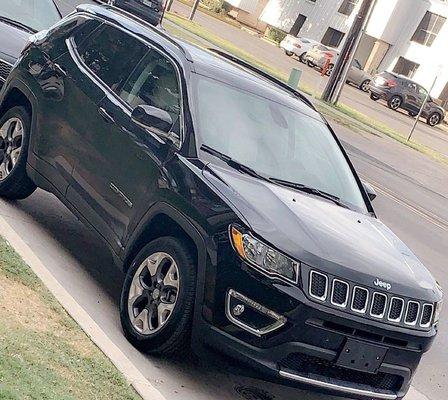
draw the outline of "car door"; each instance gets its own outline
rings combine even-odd
[[[364,72],[358,60],[354,59],[353,60],[350,67],[348,75],[348,79],[349,81],[359,85],[363,80]]]
[[[418,113],[424,101],[420,99],[421,96],[418,89],[418,85],[412,82],[407,83],[405,100],[403,106],[406,110],[414,114]]]
[[[109,73],[123,75],[115,82],[97,106],[95,132],[85,132],[81,142],[85,149],[85,155],[77,160],[73,175],[73,185],[68,189],[67,197],[94,225],[113,246],[119,249],[132,221],[139,220],[150,205],[159,182],[160,171],[170,148],[165,141],[148,127],[136,123],[132,118],[132,110],[139,105],[145,104],[162,109],[168,112],[175,123],[173,136],[180,138],[180,94],[178,74],[174,64],[163,55],[146,44],[113,27],[108,27],[102,55],[109,65],[111,58],[126,60],[126,65],[119,68],[111,67]],[[105,49],[115,45],[114,55],[107,56]],[[123,33],[127,38],[122,39]]]

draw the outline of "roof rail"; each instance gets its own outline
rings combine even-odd
[[[102,10],[113,11],[142,25],[165,39],[178,48],[184,55],[188,61],[192,61],[192,57],[186,48],[180,43],[166,32],[163,28],[156,27],[143,19],[132,13],[122,9],[113,5],[101,3],[99,0],[93,0],[99,5],[86,4],[82,4],[76,7],[76,9],[82,11],[90,13],[99,14],[103,17],[108,17],[97,11]]]
[[[306,98],[303,94],[296,90],[291,87],[284,82],[249,63],[239,58],[221,50],[217,49],[209,48],[208,50],[231,61],[248,69],[258,74],[279,86],[295,96],[299,98],[308,105],[314,110],[317,111],[311,101]]]

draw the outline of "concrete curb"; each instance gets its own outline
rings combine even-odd
[[[142,374],[126,356],[109,338],[106,334],[89,315],[53,276],[31,249],[15,231],[4,218],[0,215],[0,233],[23,259],[44,284],[56,298],[63,307],[79,325],[83,330],[124,376],[127,381],[144,400],[167,400]]]

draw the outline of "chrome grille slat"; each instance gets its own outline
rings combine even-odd
[[[334,279],[332,284],[331,303],[337,307],[346,308],[346,307],[348,303],[350,289],[349,291],[349,284],[345,282],[338,279]]]
[[[406,299],[387,293],[378,292],[366,287],[360,286],[314,270],[310,270],[308,286],[308,293],[313,299],[326,304],[334,308],[344,309],[348,312],[359,314],[364,314],[364,318],[369,318],[409,327],[430,328],[433,318],[434,304],[411,299]]]
[[[311,271],[310,276],[310,280],[309,291],[310,295],[316,299],[321,301],[325,301],[327,297],[328,289],[328,277],[320,272],[315,271]],[[324,285],[324,287],[321,286]]]
[[[369,297],[369,292],[368,290],[364,288],[359,286],[355,286],[353,290],[351,306],[351,310],[357,313],[364,314],[367,310],[368,303]]]
[[[8,76],[12,69],[12,65],[0,59],[0,79],[5,80]]]
[[[418,302],[414,301],[409,301],[407,304],[404,322],[406,325],[410,325],[412,326],[417,324],[418,317],[420,309],[420,305]]]
[[[385,315],[387,307],[387,295],[378,292],[374,292],[372,299],[370,311],[370,315],[376,318],[382,319]]]

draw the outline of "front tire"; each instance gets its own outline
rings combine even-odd
[[[26,170],[27,159],[31,128],[31,120],[30,116],[24,107],[17,106],[8,110],[0,120],[0,196],[4,198],[13,200],[24,199],[31,195],[35,191],[36,186],[27,175]]]
[[[306,52],[302,53],[299,57],[300,62],[305,63],[306,63],[306,58],[305,60],[306,54]]]
[[[379,96],[375,95],[374,93],[370,93],[370,99],[374,101],[378,101],[379,100]]]
[[[122,327],[126,337],[136,348],[147,353],[159,355],[178,355],[184,353],[189,347],[190,336],[196,285],[196,266],[187,245],[183,241],[173,237],[162,237],[151,242],[142,249],[135,258],[128,271],[123,286],[120,304],[120,314]]]

